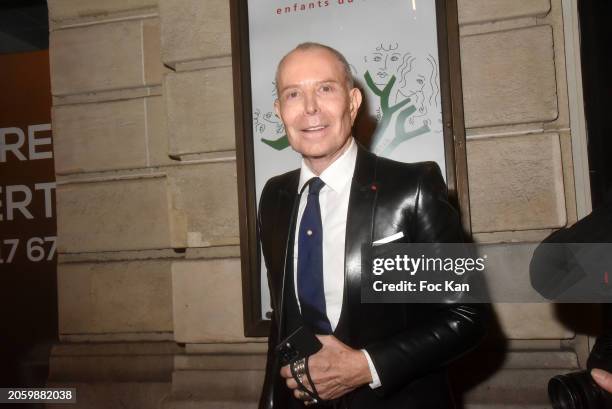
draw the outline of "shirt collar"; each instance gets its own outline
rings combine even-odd
[[[355,166],[357,154],[357,146],[352,136],[351,138],[350,145],[346,151],[326,168],[318,177],[335,192],[340,192],[352,178]],[[304,160],[302,159],[298,192],[300,192],[305,184],[312,178],[317,176],[306,164]]]

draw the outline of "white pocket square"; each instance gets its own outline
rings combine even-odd
[[[392,235],[379,240],[377,240],[372,243],[373,245],[377,245],[389,243],[393,241],[398,240],[404,237],[404,236],[403,232],[399,232]]]

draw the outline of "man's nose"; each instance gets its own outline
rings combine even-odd
[[[305,108],[305,112],[310,115],[318,112],[319,108],[316,94],[314,93],[307,93],[305,99],[304,98]]]

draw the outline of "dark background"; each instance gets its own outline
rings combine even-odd
[[[612,0],[580,0],[578,4],[580,20],[582,72],[585,113],[587,127],[590,176],[593,208],[600,207],[612,191],[612,75]]]
[[[48,49],[48,18],[47,5],[45,0],[0,0],[0,53],[11,53],[31,51]]]

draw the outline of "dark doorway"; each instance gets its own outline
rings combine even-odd
[[[580,24],[582,69],[585,113],[587,126],[588,150],[592,198],[593,208],[600,207],[607,195],[612,196],[612,117],[610,112],[612,96],[612,2],[608,0],[578,0]]]

